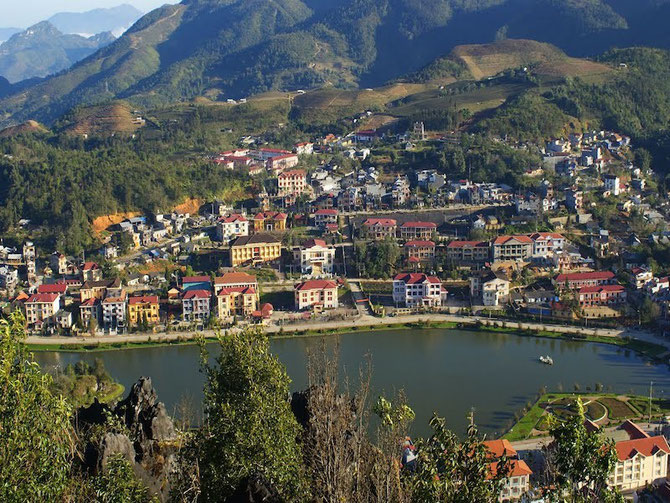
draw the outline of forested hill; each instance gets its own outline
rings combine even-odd
[[[76,105],[96,103],[122,97],[141,105],[154,105],[202,96],[218,99],[243,96],[271,89],[299,89],[332,84],[339,87],[374,86],[417,70],[461,44],[482,43],[507,38],[523,38],[551,42],[574,56],[601,53],[613,45],[646,45],[669,47],[670,35],[663,22],[670,17],[670,0],[575,0],[567,2],[560,0],[412,0],[184,0],[182,4],[162,7],[144,16],[120,39],[70,69],[30,87],[12,90],[0,101],[0,116],[4,125],[35,119],[49,123]]]

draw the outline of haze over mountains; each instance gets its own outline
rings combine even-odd
[[[32,119],[50,122],[75,105],[98,103],[122,97],[142,105],[157,105],[200,96],[221,99],[276,89],[283,90],[332,85],[343,87],[372,87],[416,71],[447,54],[457,45],[488,42],[508,38],[525,38],[552,43],[573,56],[596,55],[614,46],[646,45],[670,47],[670,35],[665,21],[670,18],[670,0],[571,0],[385,0],[184,0],[181,4],[162,7],[144,16],[126,34],[67,70],[32,86],[6,90],[0,104],[4,125]]]

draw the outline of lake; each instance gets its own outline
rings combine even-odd
[[[369,353],[373,367],[373,397],[403,388],[417,416],[413,428],[413,433],[424,435],[428,432],[428,421],[434,410],[445,417],[451,429],[461,433],[465,430],[467,413],[474,408],[476,422],[482,431],[494,435],[502,432],[514,418],[514,413],[536,398],[539,389],[544,386],[551,391],[572,391],[576,382],[583,391],[600,382],[608,392],[648,394],[650,381],[654,381],[654,396],[661,397],[670,392],[670,373],[666,366],[648,364],[633,352],[612,345],[565,341],[497,333],[438,329],[416,330],[404,329],[321,337],[276,339],[271,342],[271,349],[286,366],[294,390],[304,389],[306,381],[306,360],[309,349],[318,349],[324,340],[327,348],[339,347],[340,363],[344,373],[354,380]],[[109,373],[128,388],[141,376],[150,376],[161,400],[171,413],[184,396],[190,396],[197,404],[201,401],[203,377],[199,370],[199,349],[195,346],[166,346],[91,353],[37,353],[38,361],[44,366],[66,365],[82,359],[91,363],[96,357],[102,358]],[[552,355],[554,366],[539,363],[538,356]],[[209,346],[213,353],[218,348],[215,344]]]

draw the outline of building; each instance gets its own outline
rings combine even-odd
[[[127,327],[127,293],[121,288],[109,289],[107,295],[101,303],[102,317],[102,324],[104,329],[110,331],[121,331]]]
[[[191,290],[184,293],[182,300],[182,317],[184,321],[194,321],[205,322],[209,319],[211,310],[211,293],[207,290]]]
[[[50,257],[50,265],[53,272],[59,275],[65,275],[67,272],[67,268],[68,264],[67,261],[67,257],[63,254],[58,252],[54,252]]]
[[[670,452],[670,448],[664,436],[650,436],[631,421],[627,421],[619,428],[627,432],[628,439],[616,442],[615,447],[617,455],[617,464],[608,481],[609,485],[623,491],[630,491],[644,488],[652,484],[665,482],[668,474],[668,456]]]
[[[606,174],[603,178],[604,186],[604,190],[615,196],[619,195],[621,191],[621,185],[619,177],[615,175],[610,174]]]
[[[610,271],[594,271],[590,272],[584,272],[566,273],[557,275],[552,281],[555,287],[561,288],[578,289],[589,286],[599,286],[613,284],[617,281],[616,280],[614,273]]]
[[[56,293],[39,293],[31,295],[25,302],[24,305],[27,325],[32,328],[39,326],[51,326],[55,325],[55,315],[60,309],[60,295]]]
[[[285,196],[289,195],[297,197],[304,193],[307,187],[305,170],[291,170],[282,172],[278,176],[278,196]]]
[[[393,300],[396,304],[411,308],[416,307],[440,307],[446,293],[442,288],[440,279],[435,276],[431,276],[421,273],[402,273],[395,276],[393,280]]]
[[[89,326],[91,319],[95,319],[96,325],[100,325],[101,311],[101,301],[96,298],[90,298],[79,305],[80,319],[82,327],[85,329]]]
[[[422,263],[432,262],[435,258],[435,244],[433,241],[425,240],[413,240],[405,242],[404,246],[404,251],[409,262]]]
[[[338,308],[339,304],[338,300],[337,283],[334,281],[320,279],[322,280],[309,280],[296,284],[294,288],[295,302],[295,308],[300,311],[307,308],[322,309]]]
[[[85,262],[82,268],[82,277],[83,281],[101,281],[103,275],[102,270],[98,264],[94,262]]]
[[[273,261],[279,259],[281,255],[281,241],[270,234],[265,234],[261,233],[250,236],[245,236],[237,238],[231,245],[230,250],[230,257],[231,265],[234,267],[244,264],[254,264]]]
[[[54,293],[62,296],[66,294],[69,286],[65,283],[54,283],[52,284],[43,284],[38,286],[37,293],[42,294]]]
[[[435,223],[429,222],[417,222],[406,222],[402,224],[399,229],[399,238],[405,240],[430,240],[436,232],[437,226]]]
[[[504,275],[488,270],[484,270],[470,277],[470,293],[472,302],[481,301],[482,305],[488,307],[497,307],[506,303],[509,299],[509,288],[510,282]]]
[[[653,275],[652,271],[639,267],[635,267],[631,269],[629,274],[634,284],[636,289],[642,289],[645,285],[647,283],[653,279]]]
[[[308,155],[313,154],[314,150],[314,144],[311,142],[302,142],[294,145],[294,152],[298,155]]]
[[[448,261],[455,265],[464,265],[480,264],[486,262],[490,259],[490,246],[488,242],[480,241],[457,241],[452,241],[447,245],[445,250]]]
[[[282,156],[293,153],[289,151],[281,149],[269,148],[262,148],[258,150],[253,152],[253,157],[261,161],[266,161],[272,158]]]
[[[286,230],[287,214],[282,212],[260,212],[253,217],[253,232],[255,233],[271,231],[282,231]]]
[[[216,316],[220,319],[227,319],[236,316],[251,317],[252,313],[258,309],[258,299],[257,290],[250,286],[239,286],[235,287],[226,287],[219,289],[216,295]]]
[[[294,167],[299,163],[299,159],[297,155],[292,153],[281,155],[270,158],[266,162],[266,167],[268,171],[275,173],[290,169]]]
[[[532,256],[535,257],[546,258],[554,253],[562,251],[565,247],[566,240],[565,237],[558,233],[548,232],[539,232],[528,235],[532,241]]]
[[[249,235],[249,221],[242,215],[236,214],[232,214],[221,218],[217,221],[217,239],[220,241],[227,241],[236,237]]]
[[[114,279],[110,279],[98,281],[87,281],[80,287],[80,302],[83,303],[92,298],[101,300],[104,299],[107,293],[108,289],[112,289],[119,288],[121,284],[119,278]]]
[[[338,224],[338,209],[318,209],[314,214],[314,222],[315,226],[322,228],[326,228],[330,224]]]
[[[531,257],[533,249],[533,242],[530,237],[523,235],[515,236],[500,236],[493,241],[492,248],[493,262],[502,261],[524,261]]]
[[[158,324],[160,320],[159,309],[159,300],[158,296],[133,296],[128,299],[128,320],[131,325],[137,325],[145,321],[149,325],[153,325]]]
[[[388,237],[395,238],[397,230],[397,222],[395,219],[383,218],[369,218],[363,222],[362,226],[363,236],[376,240],[382,240]]]
[[[211,277],[204,275],[198,276],[184,276],[182,279],[182,291],[197,290],[211,290]]]
[[[573,188],[565,189],[566,206],[569,210],[577,212],[583,208],[583,193],[578,190]]]
[[[505,481],[499,497],[499,502],[508,501],[515,501],[521,499],[530,489],[530,477],[533,472],[524,461],[519,459],[517,452],[508,441],[503,439],[503,440],[484,441],[484,445],[488,452],[487,456],[491,463],[489,466],[489,476],[493,477],[497,472],[499,459],[504,456],[508,459],[509,465],[509,473]]]
[[[214,290],[215,296],[222,288],[253,288],[258,293],[258,283],[255,276],[242,272],[229,272],[220,277],[216,277],[214,281]]]
[[[336,253],[335,247],[327,245],[325,241],[321,239],[310,239],[301,246],[294,250],[294,261],[300,264],[301,274],[305,276],[317,277],[330,276],[334,273],[335,253]]]
[[[627,295],[624,287],[620,285],[612,284],[596,286],[588,286],[580,288],[578,292],[578,301],[581,307],[587,307],[601,305],[615,305],[625,302]]]

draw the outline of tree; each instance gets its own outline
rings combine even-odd
[[[8,320],[0,321],[0,426],[0,501],[11,502],[40,501],[59,501],[66,489],[75,446],[74,437],[70,421],[70,407],[62,397],[56,396],[51,392],[52,376],[43,373],[24,344],[25,333],[23,316],[18,312],[11,315]]]
[[[284,368],[275,356],[270,355],[268,339],[257,331],[245,333],[236,333],[219,337],[221,352],[212,364],[207,363],[206,352],[203,345],[203,371],[206,377],[204,392],[204,411],[206,419],[198,435],[197,442],[203,496],[206,501],[223,501],[251,480],[259,481],[275,490],[282,501],[301,501],[309,499],[301,460],[302,455],[297,443],[300,428],[291,410],[288,398],[290,380]]]
[[[554,498],[558,498],[562,501],[565,496],[569,496],[569,501],[587,503],[624,501],[618,491],[609,489],[607,483],[608,478],[616,466],[617,456],[613,441],[605,439],[600,433],[587,430],[585,420],[583,404],[578,397],[576,406],[577,414],[562,422],[554,419],[549,432],[555,441],[545,449],[546,464],[545,483],[550,487],[555,487],[552,494]]]
[[[488,451],[478,433],[476,426],[472,422],[468,428],[466,438],[461,442],[455,434],[447,429],[444,419],[434,415],[429,423],[434,433],[427,441],[417,441],[418,460],[417,469],[413,483],[413,502],[433,502],[466,503],[477,501],[497,501],[509,470],[509,465],[505,456],[498,461],[497,468],[493,471]]]
[[[659,306],[648,297],[645,297],[641,304],[639,308],[639,316],[641,324],[648,324],[654,322],[660,315],[660,310]]]
[[[148,490],[137,478],[134,473],[131,465],[127,459],[121,455],[117,455],[111,457],[108,461],[105,468],[92,479],[90,485],[94,495],[96,503],[142,503],[157,502],[158,500],[151,497]]]

